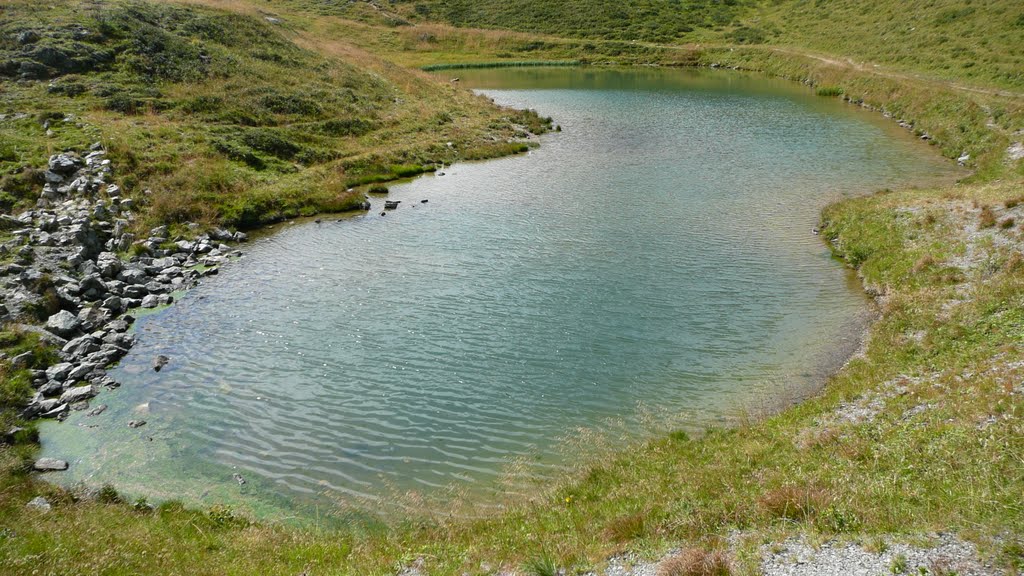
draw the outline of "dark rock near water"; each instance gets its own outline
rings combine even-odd
[[[67,389],[60,397],[60,402],[67,404],[78,402],[91,398],[97,395],[98,391],[93,385],[86,385]]]
[[[116,388],[119,384],[101,368],[121,360],[135,341],[127,332],[135,318],[122,313],[135,307],[172,304],[172,292],[189,288],[203,276],[214,273],[232,248],[223,242],[247,241],[246,234],[220,229],[191,238],[176,237],[173,245],[167,246],[168,227],[156,227],[140,243],[132,233],[134,203],[118,185],[108,182],[113,170],[99,142],[83,156],[70,151],[52,155],[40,175],[40,193],[36,208],[17,215],[0,215],[0,230],[11,233],[12,239],[0,243],[0,255],[8,262],[0,265],[0,321],[39,335],[42,341],[59,349],[62,362],[31,373],[35,395],[21,414],[27,418],[65,418],[70,409],[86,409],[89,400],[103,388]],[[61,48],[35,46],[24,49],[18,63],[26,72],[48,75],[79,64],[69,63]],[[15,323],[18,318],[28,317],[42,305],[60,307],[42,326]],[[32,351],[4,359],[18,369],[32,368],[37,358]],[[125,259],[121,253],[136,245],[149,253]],[[160,370],[170,361],[165,355],[154,360],[154,370]],[[74,32],[82,38],[93,38],[97,33],[84,29]],[[203,272],[187,269],[201,264],[211,268]],[[201,232],[198,224],[189,224],[191,231]],[[22,36],[9,37],[20,43]],[[42,129],[50,129],[48,120]]]
[[[170,360],[167,356],[163,355],[158,355],[152,362],[153,369],[158,372],[162,369],[168,364]]]

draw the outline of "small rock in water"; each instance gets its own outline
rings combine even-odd
[[[34,470],[42,472],[53,471],[63,471],[68,469],[69,466],[67,461],[51,458],[41,458],[36,460],[33,466]]]
[[[321,224],[322,223],[322,219],[318,218],[313,221],[317,224]]]
[[[428,199],[424,199],[420,201],[422,202],[420,203],[426,204],[424,203],[428,203]]]
[[[164,367],[168,364],[170,359],[166,356],[162,355],[158,355],[152,362],[153,369],[158,372]]]
[[[143,420],[131,420],[128,424],[129,428],[136,429],[141,427],[145,425],[147,421]]]
[[[46,513],[51,510],[51,505],[44,497],[39,496],[34,498],[26,504],[27,507],[38,510],[41,512]]]
[[[97,416],[103,413],[109,406],[102,404],[89,411],[87,415],[90,416]]]
[[[235,481],[241,486],[246,485],[246,481],[240,474],[236,473],[235,472],[232,476]]]

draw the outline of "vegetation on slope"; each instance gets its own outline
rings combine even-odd
[[[353,185],[405,176],[432,169],[434,163],[506,154],[524,147],[513,140],[527,128],[541,132],[545,126],[534,115],[498,109],[484,100],[419,75],[411,74],[353,48],[343,58],[298,45],[278,21],[195,6],[185,7],[149,2],[75,2],[45,4],[21,0],[0,6],[0,64],[6,117],[0,121],[0,205],[8,210],[33,204],[41,181],[37,169],[53,151],[103,142],[119,168],[118,181],[146,204],[147,224],[204,221],[247,227],[286,217],[358,207],[362,195],[346,191]]]
[[[687,1],[657,0],[618,2],[610,0],[587,0],[508,2],[493,0],[391,0],[389,10],[402,14],[406,22],[441,21],[461,27],[493,28],[580,38],[662,43],[715,42],[733,44],[766,44],[809,49],[935,75],[1016,88],[1024,87],[1024,54],[1020,49],[1020,39],[1024,32],[1024,7],[1014,1],[964,2],[957,0],[933,0],[926,2],[894,2],[890,0],[834,0],[826,2],[802,0],[738,0],[734,1],[694,0]],[[310,4],[322,6],[326,3],[305,0]]]
[[[564,567],[581,571],[627,549],[652,557],[682,542],[733,557],[735,572],[753,573],[757,546],[798,533],[873,543],[885,535],[913,536],[950,529],[980,542],[994,561],[1012,572],[1024,570],[1022,401],[1024,260],[1023,163],[1008,164],[1004,151],[1024,127],[1019,99],[986,92],[965,91],[922,75],[888,75],[833,59],[760,47],[680,48],[595,39],[569,40],[516,33],[470,31],[416,22],[415,5],[291,0],[271,5],[283,25],[255,18],[251,2],[236,2],[250,17],[223,38],[191,31],[188,14],[241,19],[221,12],[133,3],[83,4],[78,12],[24,2],[5,5],[3,60],[17,61],[29,48],[8,42],[13,25],[37,28],[74,62],[97,62],[84,72],[44,71],[56,87],[80,83],[73,96],[44,82],[3,83],[6,112],[49,110],[53,113],[0,122],[6,152],[0,150],[11,204],[26,201],[17,182],[50,151],[102,137],[125,164],[133,187],[218,207],[212,218],[231,217],[233,202],[257,201],[258,213],[285,215],[322,207],[301,202],[305,191],[387,175],[396,163],[425,164],[450,152],[431,147],[444,139],[460,142],[462,155],[480,149],[481,136],[492,130],[504,146],[520,120],[370,56],[349,42],[406,63],[594,57],[618,62],[738,66],[831,88],[908,122],[953,158],[969,151],[980,182],[941,189],[889,193],[842,202],[825,213],[824,235],[881,299],[881,319],[872,329],[868,348],[829,383],[822,395],[774,417],[694,439],[677,432],[612,457],[499,514],[472,520],[415,516],[383,530],[297,530],[251,523],[226,509],[188,510],[173,502],[152,508],[120,502],[112,490],[90,500],[41,482],[25,472],[34,450],[32,430],[18,432],[0,452],[0,563],[9,573],[218,574],[393,574],[419,559],[430,574],[486,574],[495,570]],[[820,40],[801,39],[799,46],[856,55],[878,49],[877,61],[993,86],[1017,82],[999,75],[1019,45],[999,32],[1014,24],[1009,3],[994,2],[941,26],[959,26],[1002,5],[1008,14],[983,32],[993,65],[974,64],[966,52],[944,52],[949,42],[920,45],[940,63],[949,53],[949,68],[867,46],[846,49],[842,43],[879,38],[881,26],[838,33],[854,4],[783,2],[762,7],[741,5],[733,25],[705,32],[709,38],[747,28],[774,42],[810,33],[816,20],[827,24]],[[319,101],[316,90],[337,89],[347,83],[357,97],[339,102],[345,118],[366,119],[373,127],[363,135],[333,135],[291,128],[330,122],[324,109],[269,109],[253,86],[271,86],[276,94]],[[172,36],[151,67],[134,63],[147,43],[130,39],[130,28],[145,20]],[[0,339],[19,352],[35,350],[32,362],[47,363],[46,350],[30,335],[5,333]],[[246,135],[262,130],[296,147],[292,159]],[[70,25],[86,16],[104,40],[76,39]],[[49,515],[25,508],[26,501],[42,493],[55,505]],[[222,141],[252,153],[262,167],[217,146]],[[120,92],[139,107],[119,111],[107,100]],[[4,394],[20,395],[18,379],[3,377]],[[218,94],[221,106],[190,108],[190,104]],[[298,154],[338,151],[339,156],[298,161]],[[190,181],[195,172],[239,188]],[[258,118],[252,125],[220,114],[228,110]],[[261,46],[285,60],[255,58]],[[234,33],[245,35],[243,48],[226,41]],[[433,118],[437,110],[449,110],[452,122]]]
[[[637,0],[629,2],[620,2],[605,0],[575,0],[563,2],[549,2],[542,0],[529,0],[518,2],[481,2],[474,0],[421,1],[409,0],[413,14],[425,19],[441,20],[462,26],[519,30],[563,36],[656,42],[674,42],[697,30],[715,29],[728,25],[752,3],[748,0]]]

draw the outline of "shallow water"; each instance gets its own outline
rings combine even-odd
[[[400,208],[381,217],[382,196],[368,215],[294,224],[242,247],[247,254],[158,314],[143,317],[137,324],[138,343],[113,374],[124,386],[95,400],[111,407],[98,418],[76,413],[65,423],[44,426],[44,453],[73,463],[61,482],[111,483],[133,496],[235,503],[257,514],[288,515],[408,490],[432,493],[450,484],[486,494],[517,460],[519,474],[554,476],[567,464],[563,438],[580,428],[639,434],[667,425],[698,425],[807,390],[857,344],[867,304],[854,282],[813,233],[822,206],[847,194],[952,177],[953,168],[927,147],[882,119],[793,85],[727,72],[656,70],[508,69],[450,72],[505,105],[534,108],[564,127],[526,156],[445,167],[443,173],[391,187]],[[157,353],[173,359],[159,374],[149,367]],[[125,424],[142,416],[149,424],[134,431]]]

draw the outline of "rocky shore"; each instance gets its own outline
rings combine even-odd
[[[67,152],[51,156],[36,208],[14,216],[0,214],[0,230],[6,238],[0,245],[0,323],[39,335],[42,340],[58,350],[59,362],[32,372],[33,396],[21,414],[26,418],[65,418],[71,410],[88,410],[90,400],[105,389],[119,386],[105,371],[125,355],[135,341],[129,330],[134,320],[132,310],[172,304],[173,294],[193,286],[204,276],[212,275],[228,257],[242,255],[224,242],[244,242],[247,235],[218,228],[202,234],[198,225],[189,223],[190,237],[169,238],[167,226],[157,227],[139,239],[134,232],[135,200],[123,196],[118,184],[112,183],[113,169],[101,145],[97,143],[86,153]],[[29,366],[31,352],[8,359],[16,369]]]

